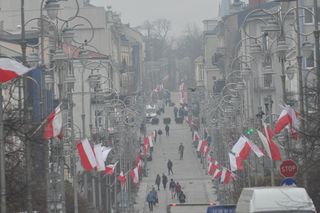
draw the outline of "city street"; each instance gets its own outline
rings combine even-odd
[[[158,174],[162,177],[162,173],[168,174],[167,167],[167,163],[168,159],[171,159],[173,163],[173,175],[168,176],[169,182],[172,177],[174,181],[179,182],[182,187],[182,191],[186,194],[186,203],[207,203],[214,202],[216,199],[215,191],[212,184],[209,176],[205,174],[205,170],[203,169],[199,159],[196,156],[195,150],[192,146],[192,139],[191,132],[186,123],[180,124],[174,124],[173,107],[167,106],[164,114],[161,115],[159,125],[148,125],[147,128],[148,133],[155,129],[161,128],[164,132],[163,118],[167,117],[171,117],[170,132],[169,136],[162,135],[159,141],[159,135],[155,145],[153,155],[153,160],[147,164],[148,172],[148,177],[144,177],[139,187],[139,191],[137,195],[135,209],[138,212],[149,212],[148,204],[146,201],[147,194],[155,184],[156,175]],[[178,203],[178,199],[171,199],[171,195],[167,184],[167,188],[164,192],[162,185],[159,192],[158,190],[159,204],[155,207],[153,212],[159,212],[164,213],[168,204],[173,203]],[[179,160],[178,147],[181,142],[183,143],[185,148],[184,153],[184,160]],[[178,93],[171,93],[172,100],[177,106],[178,102]],[[177,208],[174,212],[180,208],[185,212],[195,212],[191,208],[181,207],[172,207]],[[206,208],[202,207],[204,213]]]

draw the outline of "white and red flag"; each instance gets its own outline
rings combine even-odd
[[[198,132],[196,131],[194,131],[193,139],[194,143],[195,141],[199,141],[200,137]]]
[[[262,132],[258,131],[257,131],[261,141],[267,154],[270,158],[271,159],[275,161],[277,160],[281,160],[281,155],[278,145],[273,142],[272,137],[272,132],[271,128],[267,127],[265,123],[264,124],[264,128],[265,136]]]
[[[240,157],[236,157],[234,154],[230,153],[229,154],[230,165],[231,171],[243,170],[244,169],[243,165],[242,160]]]
[[[51,139],[55,137],[58,137],[61,141],[62,137],[62,117],[61,104],[59,104],[55,109],[54,111],[50,113],[47,119],[47,124],[44,131],[44,139],[46,140]]]
[[[213,175],[218,168],[220,168],[220,164],[216,161],[212,162],[210,162],[208,168],[208,173],[209,175]]]
[[[121,171],[118,177],[118,181],[122,184],[124,184],[126,181],[126,177],[123,172],[124,171]]]
[[[220,179],[220,182],[226,185],[227,184],[229,184],[232,178],[232,172],[229,170],[225,168],[223,168]]]
[[[205,148],[207,145],[208,144],[207,140],[200,140],[198,144],[197,151],[198,151],[204,154]]]
[[[134,184],[138,184],[139,182],[139,177],[138,168],[136,167],[130,171],[130,175],[131,179]]]
[[[110,164],[105,167],[105,173],[108,175],[113,175],[116,167],[118,163],[118,161],[113,164]]]
[[[4,83],[8,81],[12,80],[18,77],[23,75],[32,70],[32,69],[25,66],[23,64],[16,61],[10,58],[0,58],[0,83]]]
[[[240,157],[242,160],[246,160],[251,150],[251,148],[247,142],[249,141],[246,137],[242,135],[238,140],[234,146],[233,147],[231,151],[231,152],[235,154],[236,157]]]
[[[256,155],[259,159],[261,157],[264,156],[264,154],[257,145],[256,145],[251,141],[246,142],[248,143],[251,149]]]
[[[218,169],[216,169],[212,177],[213,181],[215,179],[219,179],[217,178],[221,177],[222,173],[222,170]]]
[[[104,171],[106,166],[105,165],[105,161],[106,161],[109,154],[112,149],[113,148],[102,146],[101,144],[97,144],[95,145],[94,146],[94,151],[97,163],[97,171]]]
[[[98,166],[95,155],[91,145],[88,140],[88,139],[84,138],[78,145],[77,143],[77,147],[82,164],[85,171],[90,171]]]
[[[275,125],[274,130],[274,134],[278,134],[288,125],[290,125],[290,129],[292,134],[292,138],[295,139],[297,139],[298,121],[297,117],[298,113],[291,107],[290,106],[286,106],[282,111]]]

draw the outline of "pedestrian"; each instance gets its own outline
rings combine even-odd
[[[166,135],[167,136],[169,136],[169,130],[170,128],[168,124],[167,123],[165,127]]]
[[[179,201],[181,203],[185,203],[186,196],[183,191],[180,192]]]
[[[181,189],[181,184],[180,186],[179,181],[178,183],[177,181],[175,191],[178,199],[180,195],[180,194],[182,190]]]
[[[174,110],[174,116],[176,120],[178,113],[178,109],[175,105]]]
[[[155,201],[154,200],[154,193],[151,191],[150,191],[147,196],[146,201],[148,202],[149,210],[149,211],[153,211],[153,205]]]
[[[184,147],[182,143],[180,143],[178,150],[178,151],[180,155],[180,160],[182,160],[183,159]]]
[[[157,130],[154,130],[154,141],[157,142]]]
[[[155,205],[159,202],[158,199],[158,195],[154,187],[153,186],[151,193],[152,191],[153,197],[153,206],[157,206]]]
[[[176,184],[173,180],[172,178],[169,185],[169,188],[171,192],[171,198],[173,199],[175,194],[176,188]]]
[[[155,181],[155,182],[158,188],[158,192],[160,190],[159,185],[160,187],[161,179],[161,178],[159,174],[158,173]]]
[[[161,143],[161,139],[162,131],[160,128],[158,131],[159,139],[159,143]]]
[[[171,172],[172,176],[173,174],[173,169],[172,171],[173,164],[171,160],[169,159],[167,163],[168,173],[169,176]]]
[[[164,190],[166,189],[166,187],[168,180],[167,176],[163,173],[162,178],[162,182]]]

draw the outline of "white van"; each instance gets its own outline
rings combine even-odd
[[[244,188],[242,191],[236,207],[236,213],[316,213],[316,209],[312,201],[304,188],[292,187],[256,187],[252,188]]]

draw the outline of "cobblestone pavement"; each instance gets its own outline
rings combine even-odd
[[[203,169],[199,159],[196,156],[195,150],[192,146],[192,139],[191,132],[186,123],[180,124],[174,123],[173,108],[168,106],[165,110],[165,113],[159,116],[160,120],[159,125],[148,125],[147,128],[148,133],[155,129],[161,128],[164,133],[161,137],[160,141],[158,136],[158,138],[154,147],[153,160],[148,162],[147,166],[148,170],[148,177],[144,177],[141,181],[136,199],[135,211],[140,213],[149,212],[148,203],[147,205],[146,198],[147,192],[150,191],[155,184],[156,175],[164,173],[168,175],[166,163],[170,158],[173,163],[173,175],[168,176],[169,180],[172,178],[181,184],[182,189],[186,195],[186,203],[207,203],[214,202],[216,198],[215,190],[209,176],[205,174],[205,170]],[[169,189],[164,190],[162,186],[158,192],[159,204],[155,207],[153,212],[158,213],[165,213],[167,205],[171,203],[178,203],[178,199],[171,199],[171,195]],[[165,137],[165,134],[163,120],[166,116],[171,118],[170,131],[170,135]],[[183,143],[185,148],[184,153],[184,160],[179,160],[178,147],[180,143]],[[188,211],[185,208],[181,211],[177,209],[183,207],[175,207],[172,212],[192,212],[190,207]],[[177,98],[179,94],[176,93],[171,94],[172,100],[178,103]],[[204,207],[204,213],[206,208]]]

